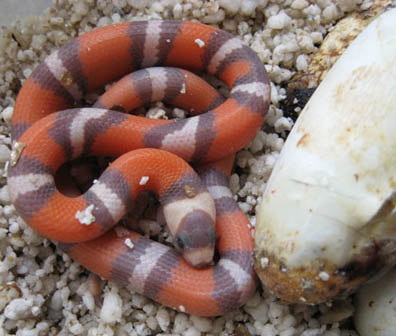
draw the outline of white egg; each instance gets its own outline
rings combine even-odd
[[[375,19],[351,44],[328,73],[307,104],[299,117],[286,142],[269,180],[257,217],[255,241],[256,269],[264,285],[286,301],[310,303],[322,302],[334,297],[341,297],[348,294],[372,276],[396,261],[396,217],[394,210],[396,203],[396,43],[396,9],[392,9]]]

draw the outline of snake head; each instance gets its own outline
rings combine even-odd
[[[213,260],[215,243],[216,236],[214,223],[212,218],[207,214],[201,210],[195,210],[183,218],[179,226],[175,236],[176,240],[176,246],[183,255],[186,261],[193,266],[197,268],[201,268],[210,264]]]
[[[174,238],[177,248],[183,255],[185,260],[194,267],[200,268],[208,265],[212,262],[214,254],[216,236],[215,227],[215,209],[214,202],[208,191],[203,191],[191,198],[186,198],[174,200],[163,206],[163,213],[170,232]]]

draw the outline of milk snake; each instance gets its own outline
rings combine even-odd
[[[11,198],[16,209],[28,224],[46,237],[59,241],[71,257],[96,274],[130,288],[167,306],[196,315],[213,316],[223,314],[244,304],[255,289],[256,283],[252,260],[253,248],[252,234],[248,219],[238,206],[228,188],[228,179],[233,161],[233,154],[251,141],[262,124],[269,105],[270,89],[265,69],[256,54],[240,39],[220,29],[195,22],[167,21],[137,21],[104,27],[81,35],[47,57],[24,83],[17,98],[12,120],[13,160],[8,171],[8,182]],[[185,258],[176,250],[160,244],[136,233],[114,227],[125,214],[129,204],[143,190],[155,191],[162,203],[169,228]],[[67,197],[57,190],[54,179],[55,172],[64,162],[83,156],[105,155],[116,158],[87,192],[77,197]],[[148,102],[161,100],[190,111],[190,118],[170,120],[154,120],[111,110],[129,111]],[[205,72],[222,80],[230,89],[229,96],[223,103],[215,90],[191,73],[177,68],[147,68],[154,66],[166,66]],[[92,108],[75,108],[75,104],[89,92],[140,68],[146,68],[125,77],[111,87]],[[207,265],[212,256],[216,236],[219,259],[212,267]],[[196,167],[199,175],[183,160],[188,161]]]

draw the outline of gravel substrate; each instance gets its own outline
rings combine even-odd
[[[17,92],[36,65],[52,51],[74,37],[98,27],[114,23],[136,20],[170,19],[197,20],[204,23],[216,25],[244,39],[259,56],[269,72],[272,89],[271,106],[265,125],[250,145],[237,155],[235,174],[231,177],[231,188],[241,207],[255,225],[255,209],[260,200],[268,178],[281,149],[286,135],[293,125],[293,120],[283,115],[280,105],[286,94],[285,86],[295,72],[307,69],[310,58],[334,23],[349,12],[370,7],[371,1],[363,0],[285,0],[224,0],[214,1],[192,0],[187,1],[169,0],[153,2],[146,0],[54,0],[54,7],[37,18],[31,18],[4,29],[0,49],[0,166],[1,170],[0,209],[0,335],[36,336],[40,335],[197,335],[330,336],[357,336],[349,321],[354,309],[349,300],[317,306],[293,305],[284,304],[260,288],[252,298],[242,309],[218,318],[202,318],[173,311],[134,293],[91,275],[48,240],[33,232],[17,214],[9,199],[5,175],[10,153],[9,125]],[[160,117],[166,114],[160,104],[150,110],[151,116]]]

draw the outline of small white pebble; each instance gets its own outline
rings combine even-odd
[[[279,321],[280,321],[280,318],[283,317],[288,309],[288,307],[279,303],[274,301],[275,302],[270,302],[269,306],[268,315],[269,318],[272,323]]]
[[[146,321],[147,326],[152,330],[155,330],[158,326],[157,320],[152,316],[149,316]]]
[[[153,315],[156,310],[156,308],[154,304],[150,303],[146,304],[142,308],[144,312],[148,315]]]
[[[6,307],[4,311],[4,316],[9,319],[14,320],[24,319],[24,318],[28,317],[31,312],[31,309],[33,305],[33,301],[31,300],[26,299],[22,298],[16,298],[11,301]]]
[[[65,301],[67,301],[70,290],[66,287],[65,287],[54,292],[51,298],[49,308],[53,311],[60,311],[62,308],[64,300]]]
[[[125,245],[131,249],[133,249],[134,245],[132,241],[131,242],[130,238],[126,238],[124,242],[125,242]]]
[[[32,306],[31,313],[34,315],[32,316],[37,316],[41,313],[41,309],[39,307],[35,306],[33,308]]]
[[[220,6],[224,8],[225,10],[231,14],[236,14],[240,8],[242,0],[219,0],[219,2]]]
[[[164,109],[156,107],[152,108],[151,107],[145,116],[151,119],[167,119],[166,115],[166,111]]]
[[[330,279],[330,275],[326,272],[320,272],[319,274],[319,278],[324,281],[328,281]]]
[[[183,12],[183,8],[180,3],[176,3],[174,7],[173,8],[173,15],[175,18],[176,19],[181,19],[182,17]]]
[[[210,24],[215,24],[224,21],[225,17],[225,13],[223,9],[219,9],[215,14],[208,14],[203,17],[202,18],[203,23]]]
[[[164,4],[163,4],[160,2],[154,2],[151,7],[152,10],[157,13],[162,13],[164,10]]]
[[[116,291],[113,286],[113,289],[105,294],[104,297],[103,305],[100,311],[100,316],[103,321],[107,323],[112,323],[119,322],[121,321],[122,311],[122,300],[117,291]]]
[[[161,226],[157,221],[146,219],[142,219],[138,221],[139,228],[146,234],[149,236],[158,235],[162,230]]]
[[[321,32],[313,32],[311,33],[310,34],[310,35],[312,39],[313,43],[321,43],[323,40],[323,36]]]
[[[10,202],[9,190],[7,184],[0,189],[0,202],[3,204],[9,204]]]
[[[256,320],[259,321],[264,324],[267,323],[268,319],[268,310],[269,310],[268,306],[265,302],[261,302],[257,307],[247,307],[243,308]]]
[[[19,231],[19,226],[18,222],[14,221],[12,221],[10,220],[9,228],[8,229],[10,233],[15,234]]]
[[[201,48],[205,46],[205,42],[202,40],[198,38],[193,41]]]
[[[180,333],[187,329],[190,325],[187,315],[182,313],[178,313],[175,317],[174,319],[174,323],[173,332],[176,333]]]
[[[243,202],[239,202],[239,204],[238,202],[239,206],[243,212],[247,213],[252,210],[252,206],[247,203]],[[253,233],[252,236],[253,238]]]
[[[361,10],[363,11],[368,9],[372,7],[373,5],[373,1],[366,1],[368,2],[363,2],[360,7]]]
[[[157,311],[156,318],[156,319],[162,331],[167,331],[170,324],[170,318],[168,310],[165,309],[165,308],[161,308]]]
[[[40,331],[44,331],[43,332],[49,329],[49,323],[47,321],[44,321],[40,322],[36,324],[36,328]]]
[[[211,320],[208,318],[198,316],[194,315],[191,315],[190,318],[195,328],[201,332],[208,332],[212,329],[213,325],[212,320]]]
[[[183,94],[187,93],[186,92],[186,86],[184,82],[182,85],[182,88],[180,89],[180,93]]]
[[[255,0],[243,0],[241,4],[241,9],[240,9],[242,14],[248,16],[252,16],[255,11],[258,4],[259,3]]]
[[[324,21],[325,22],[329,22],[336,19],[338,17],[339,13],[338,9],[336,5],[332,3],[330,3],[323,11],[322,13]]]
[[[147,329],[145,324],[143,323],[134,323],[134,331],[136,332],[130,335],[145,335],[147,333]],[[106,336],[108,335],[106,334],[105,334]],[[96,336],[96,334],[94,335]]]
[[[94,205],[92,204],[85,209],[81,211],[77,211],[75,215],[75,218],[78,219],[81,224],[88,225],[92,224],[96,220],[92,212],[94,208]]]
[[[296,60],[296,67],[298,71],[306,72],[308,69],[308,56],[306,55],[299,55]]]
[[[83,16],[87,14],[88,14],[89,8],[88,3],[85,1],[77,1],[75,4],[75,11],[78,15]]]
[[[95,307],[95,299],[91,292],[87,291],[86,291],[82,294],[82,298],[83,302],[85,305],[89,310],[93,310]]]
[[[257,137],[255,138],[254,138],[249,147],[249,149],[252,153],[256,153],[262,150],[264,145],[263,141]]]
[[[136,294],[132,296],[132,306],[139,309],[142,309],[145,304],[147,303],[147,299],[143,296],[138,294]]]
[[[292,121],[289,119],[284,117],[280,117],[282,118],[277,119],[274,125],[275,130],[279,133],[284,131],[288,131],[291,130],[292,126]]]
[[[260,260],[261,267],[264,268],[268,267],[269,263],[269,259],[266,257],[262,257]]]
[[[81,323],[73,321],[73,323],[69,328],[70,333],[72,333],[74,335],[79,335],[83,333],[84,332],[84,328],[81,324]]]
[[[12,106],[7,106],[1,113],[2,117],[7,124],[10,124],[14,109]]]
[[[147,184],[147,183],[149,180],[149,176],[142,176],[140,180],[139,185],[143,185]]]
[[[23,74],[25,78],[27,78],[31,75],[32,71],[30,68],[27,68],[23,70]]]
[[[296,335],[296,331],[295,328],[291,327],[292,328],[289,328],[280,332],[279,336],[292,336]]]
[[[185,331],[183,333],[184,336],[201,336],[201,332],[194,327],[191,327],[189,328]]]
[[[3,209],[3,213],[6,217],[10,218],[9,217],[15,214],[15,209],[13,205],[8,205],[10,206],[5,206]]]
[[[186,112],[182,109],[178,108],[174,108],[173,111],[173,115],[175,118],[179,118],[182,119],[186,117]]]
[[[5,238],[7,235],[7,229],[3,228],[0,228],[0,240]],[[1,265],[0,268],[0,274],[2,273],[1,269]]]
[[[301,10],[305,8],[309,5],[309,2],[305,0],[294,0],[291,5],[291,8],[299,10]]]
[[[44,47],[46,40],[46,36],[41,34],[39,35],[33,35],[32,41],[31,44],[32,48],[36,50],[40,50]]]
[[[269,28],[278,30],[286,28],[291,22],[291,19],[283,10],[276,15],[269,17],[268,21],[267,22]]]
[[[50,23],[56,25],[60,25],[64,23],[64,19],[61,17],[53,17],[50,19]]]
[[[101,17],[97,22],[97,27],[103,27],[108,25],[111,24],[111,19],[107,17]]]

